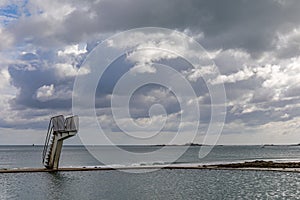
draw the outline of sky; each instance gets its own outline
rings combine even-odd
[[[100,45],[105,48],[119,50],[129,46],[133,48],[113,61],[99,79],[94,98],[96,117],[107,137],[114,143],[127,144],[137,143],[156,144],[168,144],[181,127],[185,127],[176,143],[181,144],[190,142],[203,143],[212,120],[212,108],[216,106],[213,102],[209,87],[224,87],[226,98],[224,104],[224,122],[216,126],[223,128],[219,135],[215,132],[210,137],[217,134],[219,140],[211,139],[218,144],[299,144],[300,117],[300,0],[229,0],[225,1],[211,0],[155,0],[151,1],[137,0],[92,0],[86,1],[70,0],[0,0],[0,144],[43,144],[50,117],[59,114],[72,115],[72,102],[77,101],[74,86],[76,78],[89,77],[93,70],[83,66]],[[158,81],[165,81],[170,87],[157,84],[148,84],[138,88],[129,99],[130,116],[121,116],[120,122],[113,118],[112,99],[119,96],[113,93],[118,80],[126,73],[138,80],[147,79],[155,75]],[[187,35],[202,46],[210,59],[210,64],[201,63],[195,67],[185,59],[200,55],[190,43],[177,40],[175,35],[164,33],[140,34],[139,29],[129,37],[118,36],[110,41],[106,39],[126,31],[146,27],[158,27]],[[182,86],[180,81],[175,81],[161,71],[159,64],[171,66],[176,70],[191,84],[196,96],[192,97],[188,96],[189,102],[196,102],[199,108],[179,104],[182,97],[172,90]],[[89,126],[90,116],[85,116],[84,105],[81,109],[81,122],[80,135],[100,132],[97,127]],[[150,128],[137,131],[134,139],[123,133],[123,129],[130,129],[129,124],[133,121],[142,127],[151,126]],[[151,137],[147,140],[139,138],[160,126],[163,120],[165,123],[158,136]],[[182,53],[183,58],[166,51],[162,52],[152,49],[140,50],[150,45],[151,48],[172,49]],[[202,78],[215,66],[219,72],[210,77]],[[79,144],[81,136],[68,140],[68,144]],[[196,137],[191,136],[191,128],[197,128]],[[135,84],[129,81],[124,86],[129,88]],[[80,98],[88,101],[88,95]],[[199,117],[192,114],[199,111]],[[182,121],[183,116],[189,118]]]

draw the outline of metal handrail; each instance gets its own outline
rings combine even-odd
[[[47,135],[46,137],[44,146],[43,151],[43,158],[42,162],[44,165],[46,155],[48,148],[50,138],[53,127],[52,120],[52,119],[51,117],[48,127]]]
[[[42,163],[45,164],[45,159],[48,151],[49,143],[51,136],[52,131],[54,127],[53,120],[53,119],[64,115],[60,115],[52,117],[51,118],[48,126],[48,130],[47,135],[45,140],[44,149],[43,147],[43,152],[42,157],[43,155]]]
[[[59,115],[57,116],[51,117],[48,127],[48,129],[43,150],[42,157],[42,162],[46,167],[45,159],[46,161],[47,153],[50,155],[50,152],[48,153],[49,149],[49,142],[52,134],[55,135],[59,133],[63,133],[76,132],[77,134],[79,122],[78,116],[67,117],[65,120],[63,115]],[[50,146],[50,150],[51,152],[51,148]],[[73,128],[74,126],[74,130]]]

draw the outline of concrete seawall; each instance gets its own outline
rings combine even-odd
[[[234,164],[220,165],[199,165],[195,164],[179,165],[174,164],[170,165],[160,165],[138,166],[123,166],[119,167],[99,166],[75,167],[62,167],[56,170],[49,169],[43,168],[20,168],[4,169],[0,169],[0,173],[23,173],[46,172],[57,172],[78,171],[90,171],[113,170],[120,170],[124,171],[129,170],[147,170],[170,169],[168,170],[176,169],[180,169],[203,170],[241,170],[264,171],[268,171],[291,172],[300,172],[300,167],[294,167],[296,163],[292,163],[292,165],[287,165],[287,163],[273,163],[262,161],[257,161],[253,162],[239,163]]]

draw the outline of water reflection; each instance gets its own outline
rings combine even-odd
[[[71,184],[72,184],[72,179],[70,179],[67,175],[60,172],[50,172],[45,174],[45,186],[46,196],[50,199],[60,199],[60,198],[66,190],[67,192],[69,188],[68,186]]]

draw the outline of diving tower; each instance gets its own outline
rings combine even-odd
[[[78,116],[72,116],[65,119],[63,115],[59,115],[51,118],[49,124],[46,138],[42,156],[42,162],[44,166],[48,169],[53,169],[57,170],[59,165],[59,161],[61,153],[63,142],[66,139],[74,136],[77,134],[79,125],[79,120]]]

